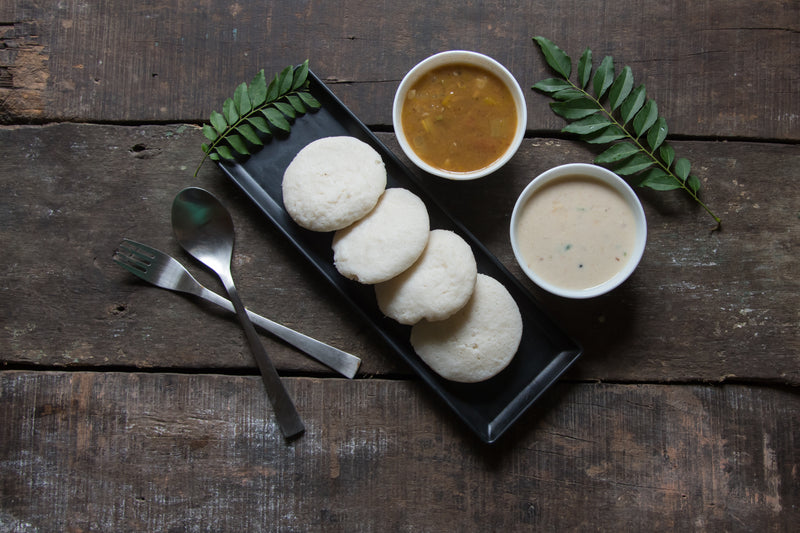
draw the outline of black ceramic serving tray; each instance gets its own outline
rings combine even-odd
[[[261,209],[278,228],[376,331],[386,342],[484,442],[491,443],[501,436],[583,352],[579,344],[567,336],[537,305],[530,294],[484,246],[457,221],[453,219],[427,191],[421,180],[400,161],[313,73],[309,73],[310,91],[323,104],[320,109],[297,118],[288,137],[271,139],[260,150],[241,163],[222,162],[218,165]],[[409,341],[410,327],[401,325],[383,315],[377,306],[373,287],[357,283],[340,275],[333,265],[332,233],[321,233],[304,230],[293,221],[283,207],[281,183],[284,170],[301,148],[318,138],[348,134],[373,146],[382,155],[387,171],[387,187],[403,187],[418,195],[427,205],[432,229],[449,229],[461,235],[472,247],[479,271],[496,279],[506,287],[519,306],[523,320],[523,335],[518,352],[507,368],[492,379],[476,384],[464,384],[448,381],[435,374],[415,353]]]

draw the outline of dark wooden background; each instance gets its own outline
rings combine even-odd
[[[798,245],[800,241],[800,3],[775,1],[688,2],[224,2],[217,1],[53,2],[13,0],[0,3],[0,271],[0,531],[455,531],[600,530],[793,531],[800,520],[800,374]],[[648,219],[650,240],[640,267],[627,283],[607,296],[587,301],[563,301],[526,284],[548,312],[585,346],[584,357],[496,445],[482,445],[353,313],[247,199],[210,163],[191,176],[201,158],[199,125],[232,91],[263,67],[268,75],[309,58],[312,70],[398,155],[389,117],[394,90],[408,68],[431,53],[454,48],[476,49],[505,63],[528,96],[528,133],[519,154],[495,176],[465,184],[430,179],[435,195],[521,279],[506,234],[516,195],[541,171],[564,162],[590,162],[596,152],[560,133],[563,122],[529,86],[550,75],[531,36],[549,37],[577,59],[585,47],[631,67],[670,125],[670,141],[703,181],[703,199],[723,220],[723,230],[712,233],[713,220],[679,194],[640,191]],[[266,334],[262,338],[307,423],[306,435],[287,446],[279,435],[248,347],[235,320],[197,301],[148,286],[110,262],[120,238],[131,237],[174,254],[210,287],[221,291],[218,281],[183,254],[170,234],[169,209],[174,194],[187,185],[205,186],[232,207],[237,233],[233,272],[246,304],[261,314],[363,357],[360,375],[348,381]]]

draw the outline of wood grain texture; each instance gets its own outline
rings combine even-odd
[[[308,427],[305,436],[287,446],[281,438],[257,377],[126,373],[0,372],[0,406],[5,414],[0,431],[0,531],[120,531],[124,530],[239,531],[363,531],[440,530],[445,516],[448,531],[619,530],[790,531],[800,517],[798,491],[800,399],[796,394],[752,386],[557,385],[541,408],[525,417],[506,438],[491,448],[474,440],[414,382],[294,378],[286,380]]]
[[[800,3],[762,0],[637,2],[529,1],[441,2],[223,2],[218,0],[111,2],[14,0],[0,3],[0,390],[0,533],[52,531],[795,531],[800,520],[800,317],[799,208],[800,122]],[[398,155],[389,115],[395,87],[411,66],[431,53],[454,48],[475,49],[497,58],[515,74],[528,98],[528,136],[513,161],[492,177],[467,183],[426,180],[432,194],[522,280],[508,241],[508,221],[517,195],[540,171],[565,162],[589,162],[598,153],[559,134],[564,123],[529,86],[550,74],[531,36],[548,36],[577,60],[585,47],[631,68],[670,125],[670,141],[703,181],[703,198],[723,219],[723,231],[711,233],[712,219],[678,193],[640,191],[650,227],[647,250],[635,275],[611,295],[587,301],[566,301],[524,282],[545,309],[586,347],[584,357],[493,446],[481,444],[357,317],[239,190],[210,163],[193,179],[203,138],[196,125],[262,67],[269,75],[309,57],[313,71]],[[246,305],[271,318],[364,358],[358,379],[345,380],[266,334],[262,336],[309,430],[289,446],[280,437],[249,350],[235,319],[206,304],[147,285],[112,263],[111,254],[124,236],[142,241],[177,256],[206,285],[221,292],[220,282],[180,250],[170,233],[169,210],[174,195],[188,184],[208,188],[230,207],[238,233],[232,270]]]
[[[309,58],[313,71],[333,83],[346,103],[368,124],[389,125],[391,104],[398,81],[416,62],[436,52],[453,48],[474,49],[492,56],[507,66],[526,89],[551,74],[530,37],[543,34],[561,46],[576,60],[587,46],[593,50],[597,64],[604,55],[613,55],[619,68],[630,65],[638,82],[645,83],[674,134],[715,137],[800,140],[800,105],[796,53],[800,46],[800,6],[795,2],[737,0],[720,3],[701,3],[684,0],[646,3],[562,1],[456,3],[441,1],[419,3],[309,2],[232,3],[215,1],[189,2],[183,0],[100,3],[67,0],[54,6],[49,2],[13,2],[0,8],[6,22],[4,41],[15,46],[0,63],[5,82],[0,85],[5,121],[155,121],[192,122],[204,119],[243,81],[248,80],[262,67],[270,74]],[[529,130],[558,131],[564,124],[548,110],[546,98],[529,91]],[[32,91],[32,100],[21,95],[22,91]]]
[[[408,370],[348,308],[336,301],[335,293],[244,196],[212,164],[204,167],[198,179],[190,176],[201,155],[199,130],[181,125],[131,127],[63,125],[0,128],[0,178],[5,195],[0,199],[1,235],[7,251],[0,260],[4,300],[0,352],[5,363],[68,366],[234,368],[255,369],[238,324],[211,307],[143,283],[110,262],[114,249],[125,236],[174,254],[209,287],[222,291],[218,281],[180,250],[171,233],[169,214],[172,197],[186,185],[200,185],[219,195],[232,211],[238,235],[233,270],[245,303],[266,316],[362,357],[364,374],[407,374]],[[694,161],[705,184],[705,197],[723,219],[723,232],[709,233],[713,220],[678,193],[642,194],[649,225],[648,248],[636,274],[616,292],[590,301],[570,301],[548,296],[526,281],[532,292],[569,332],[585,345],[586,354],[570,376],[575,379],[627,381],[754,380],[800,384],[800,347],[796,296],[800,290],[800,273],[795,252],[799,244],[796,171],[800,164],[800,147],[776,144],[675,142],[677,151]],[[567,141],[528,139],[509,165],[490,178],[469,183],[429,181],[433,194],[522,280],[507,238],[509,218],[515,199],[530,179],[546,168],[570,161],[591,161],[592,154],[582,145]],[[282,372],[325,372],[326,368],[265,335],[269,350]],[[397,152],[391,134],[380,137]]]

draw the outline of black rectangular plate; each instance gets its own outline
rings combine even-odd
[[[320,109],[297,118],[288,136],[273,139],[242,163],[219,163],[222,169],[261,209],[276,226],[379,334],[387,343],[484,442],[491,443],[501,436],[582,353],[580,345],[568,336],[541,310],[527,290],[477,239],[447,213],[425,188],[418,176],[409,170],[313,73],[309,73],[310,91],[323,104]],[[387,187],[403,187],[418,195],[428,208],[432,229],[448,229],[461,235],[472,247],[479,271],[496,279],[506,287],[519,306],[523,320],[523,335],[518,352],[507,368],[492,379],[476,384],[464,384],[448,381],[435,374],[415,353],[409,341],[410,328],[385,317],[378,308],[373,288],[344,278],[334,267],[331,247],[332,233],[318,233],[303,229],[293,221],[283,207],[281,182],[284,171],[299,150],[318,138],[348,134],[368,143],[382,155],[387,171]]]

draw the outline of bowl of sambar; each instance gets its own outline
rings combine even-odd
[[[488,56],[472,51],[455,50],[438,53],[425,59],[412,68],[402,80],[396,92],[393,104],[393,125],[399,143],[406,156],[421,169],[433,175],[455,180],[468,180],[483,177],[497,170],[511,158],[520,146],[527,124],[527,109],[522,90],[513,75],[501,64]]]

